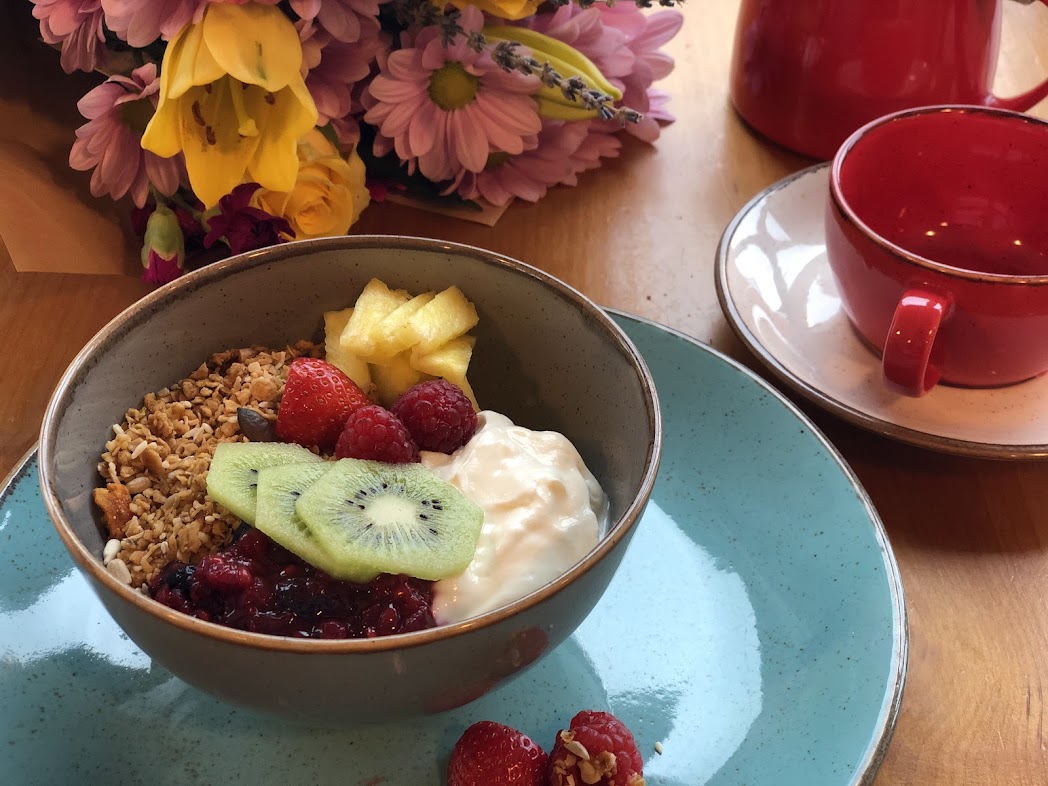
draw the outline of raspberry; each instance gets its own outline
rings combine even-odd
[[[418,449],[404,424],[391,412],[377,405],[367,405],[351,414],[337,443],[335,453],[337,458],[351,458],[373,460],[391,463],[411,463],[420,461]]]
[[[471,403],[459,387],[442,379],[435,379],[417,384],[402,395],[392,407],[392,411],[402,421],[421,450],[433,451],[450,454],[467,443],[476,430],[477,418]]]
[[[596,711],[581,711],[572,719],[570,729],[559,731],[549,762],[548,786],[564,786],[586,784],[594,786],[645,786],[642,771],[643,761],[632,734],[621,721],[609,713]]]
[[[448,786],[540,786],[544,784],[548,758],[542,748],[521,732],[505,725],[490,721],[480,721],[469,727],[455,745],[448,764],[447,777]]]

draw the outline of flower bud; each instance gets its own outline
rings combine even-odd
[[[547,64],[559,73],[565,80],[575,77],[582,79],[590,89],[595,89],[608,95],[615,101],[622,99],[622,94],[602,73],[593,62],[575,48],[559,40],[523,27],[491,25],[483,29],[484,38],[494,43],[509,41],[518,43],[530,50],[533,57],[541,63]],[[584,104],[566,97],[560,87],[553,85],[543,85],[534,97],[538,102],[538,114],[545,119],[570,121],[596,118],[599,114],[597,109],[587,109]]]
[[[141,260],[145,271],[143,275],[144,280],[157,284],[163,284],[173,280],[182,274],[185,255],[183,233],[177,216],[170,208],[159,203],[147,222],[141,254]]]

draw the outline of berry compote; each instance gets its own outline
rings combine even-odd
[[[382,574],[369,583],[359,584],[338,580],[306,563],[261,532],[245,525],[238,528],[236,542],[218,553],[204,557],[196,566],[173,561],[148,585],[152,597],[166,606],[206,621],[247,631],[300,638],[366,638],[425,629],[436,626],[431,610],[432,583],[403,575]]]

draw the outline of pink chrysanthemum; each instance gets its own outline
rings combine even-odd
[[[187,24],[200,21],[208,0],[101,0],[107,26],[120,38],[133,47],[143,47],[160,38],[168,41]]]
[[[353,43],[366,36],[369,23],[377,23],[380,0],[291,0],[290,4],[293,11],[306,23],[316,22],[336,40],[346,43]]]
[[[639,124],[627,124],[627,131],[642,140],[652,142],[659,137],[660,130],[658,121],[670,122],[676,118],[666,109],[668,94],[651,88],[652,83],[669,75],[674,67],[673,57],[658,50],[678,33],[683,22],[683,16],[678,10],[664,10],[647,15],[632,3],[623,3],[610,6],[603,4],[596,6],[605,26],[620,30],[626,35],[627,45],[636,58],[628,74],[612,80],[623,90],[622,103],[644,113],[644,118]]]
[[[376,153],[390,142],[401,160],[412,169],[416,166],[427,179],[437,182],[454,178],[461,168],[471,172],[481,172],[492,153],[503,152],[515,155],[525,151],[524,139],[539,132],[541,125],[536,102],[530,97],[539,87],[538,77],[503,72],[492,60],[488,51],[476,52],[467,47],[467,36],[458,36],[451,46],[443,46],[439,28],[433,25],[420,31],[413,44],[391,53],[365,93],[365,121],[377,127],[381,137],[376,141]],[[483,14],[470,5],[461,12],[460,23],[467,33],[479,31],[483,25]]]
[[[149,63],[133,71],[130,77],[114,76],[89,92],[78,102],[78,110],[89,121],[75,131],[77,138],[70,151],[69,162],[72,168],[82,171],[94,169],[90,182],[91,192],[96,197],[108,193],[116,200],[129,193],[135,205],[141,207],[145,204],[151,183],[163,195],[173,194],[179,186],[182,157],[162,158],[141,148],[142,131],[154,108],[159,85],[155,64]]]
[[[342,120],[352,113],[363,112],[358,100],[357,83],[369,76],[374,59],[390,45],[388,35],[381,33],[377,22],[365,22],[361,38],[354,43],[348,44],[334,38],[324,30],[309,23],[300,24],[300,36],[303,46],[303,70],[307,87],[318,109],[318,125],[324,125],[332,120]]]
[[[483,199],[500,207],[514,197],[533,202],[544,197],[549,188],[558,184],[575,186],[579,172],[598,167],[602,157],[616,157],[622,144],[617,137],[604,133],[591,133],[592,121],[563,122],[546,120],[539,135],[526,139],[527,150],[517,156],[496,156],[491,158],[484,170],[478,173],[461,171],[446,192],[457,191],[458,195],[466,199]]]
[[[107,58],[103,28],[103,11],[100,0],[31,0],[34,4],[33,16],[40,21],[40,35],[47,44],[61,44],[61,65],[66,74],[77,70],[92,71],[104,65]]]

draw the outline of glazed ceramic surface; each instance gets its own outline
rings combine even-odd
[[[742,0],[737,23],[731,70],[731,94],[734,105],[749,124],[771,139],[795,151],[823,159],[831,159],[838,146],[856,129],[877,117],[905,108],[942,103],[966,103],[998,106],[1024,111],[1048,95],[1048,81],[1022,95],[1002,100],[991,93],[1000,38],[1002,0],[898,0],[888,3],[870,0]]]
[[[818,165],[775,184],[745,206],[726,229],[718,251],[716,275],[718,294],[726,317],[740,338],[780,379],[816,403],[858,425],[898,439],[949,452],[1006,458],[1048,455],[1048,379],[1043,377],[1013,386],[994,389],[972,389],[939,385],[920,400],[904,395],[883,380],[880,358],[851,328],[827,261],[823,217],[828,185],[828,165]]]
[[[57,387],[45,417],[39,449],[43,496],[61,538],[115,620],[142,649],[182,678],[229,701],[291,719],[332,724],[408,716],[464,704],[544,655],[574,630],[601,596],[617,567],[653,485],[661,447],[661,428],[652,380],[635,348],[607,315],[576,292],[541,271],[483,250],[430,240],[356,236],[286,244],[217,263],[180,278],[133,305],[102,330],[75,359]],[[511,605],[455,625],[367,640],[294,639],[239,631],[207,623],[160,605],[116,580],[101,565],[103,534],[90,494],[99,483],[96,463],[114,424],[146,395],[184,377],[214,352],[257,344],[275,346],[320,334],[323,312],[350,306],[372,276],[415,293],[460,284],[480,313],[470,377],[479,401],[526,427],[559,431],[573,442],[609,497],[610,525],[593,551],[561,577]]]
[[[226,706],[175,678],[122,635],[59,543],[39,497],[35,459],[30,459],[0,496],[0,688],[5,698],[0,731],[0,783],[101,783],[118,771],[121,784],[218,783],[234,772],[244,783],[343,783],[349,786],[438,786],[453,743],[469,723],[487,718],[515,725],[549,748],[556,732],[581,708],[608,708],[624,719],[638,737],[649,783],[670,786],[762,784],[820,786],[870,783],[894,723],[905,671],[906,630],[899,577],[886,537],[868,499],[837,454],[796,409],[756,376],[711,349],[657,326],[619,314],[617,318],[644,355],[659,387],[666,427],[664,458],[655,491],[621,567],[601,601],[573,636],[523,676],[464,708],[423,719],[336,732],[283,725]],[[134,740],[135,759],[149,766],[129,766],[114,741]]]
[[[869,342],[883,351],[885,377],[913,395],[921,395],[939,380],[976,387],[993,387],[1021,382],[1048,370],[1048,216],[1048,123],[1017,113],[982,107],[925,107],[881,118],[859,130],[842,145],[831,166],[825,225],[828,259],[848,317]]]

